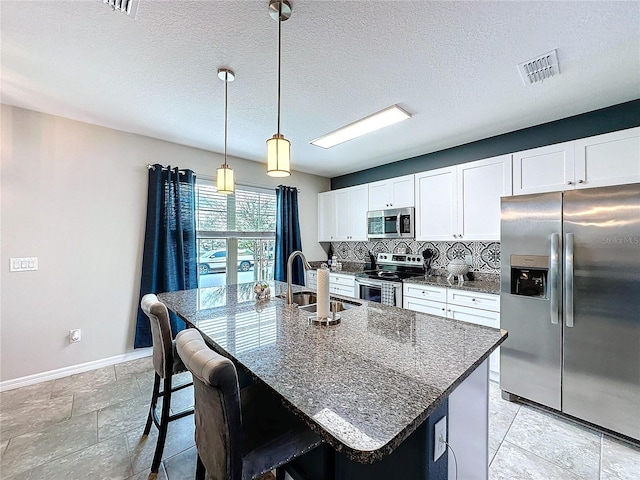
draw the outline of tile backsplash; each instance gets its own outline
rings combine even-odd
[[[333,252],[340,261],[357,262],[367,262],[369,258],[368,253],[393,252],[397,247],[406,248],[408,253],[420,254],[429,247],[434,253],[432,268],[437,269],[445,269],[448,263],[455,258],[464,258],[470,255],[472,260],[471,270],[475,272],[492,273],[500,274],[500,242],[479,242],[475,241],[465,242],[420,242],[412,240],[379,240],[363,242],[331,242]]]

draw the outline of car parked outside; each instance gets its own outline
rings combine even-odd
[[[226,260],[227,250],[216,250],[214,251],[210,251],[200,255],[198,266],[198,274],[220,273],[226,271]],[[254,265],[254,256],[249,252],[239,252],[238,257],[238,271],[245,272],[250,270]]]

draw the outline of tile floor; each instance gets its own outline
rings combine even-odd
[[[4,480],[111,479],[141,480],[151,478],[166,480],[194,479],[196,455],[193,439],[193,418],[189,416],[171,423],[162,465],[158,475],[150,477],[149,471],[156,439],[156,429],[146,439],[142,436],[153,379],[153,373],[150,357],[1,393],[0,394],[0,478]],[[490,480],[635,480],[640,479],[640,449],[554,415],[523,405],[502,401],[498,385],[490,384]],[[192,404],[192,392],[186,388],[174,397],[174,408],[180,410]],[[183,381],[188,381],[187,374],[183,374]]]

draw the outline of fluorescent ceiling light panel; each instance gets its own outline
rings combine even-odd
[[[356,121],[313,140],[309,143],[324,148],[330,148],[334,146],[347,141],[407,119],[412,117],[409,113],[405,111],[397,105],[393,105],[380,111]]]

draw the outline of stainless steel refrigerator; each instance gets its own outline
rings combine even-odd
[[[501,327],[510,333],[501,348],[500,383],[505,398],[513,394],[640,441],[640,184],[627,185],[510,197],[503,198],[501,224]]]

